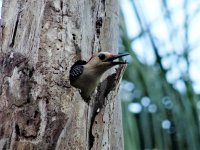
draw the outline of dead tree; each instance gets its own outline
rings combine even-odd
[[[102,0],[94,1],[82,0],[78,1],[72,0],[3,0],[1,27],[0,68],[0,149],[59,149],[100,149],[123,149],[123,145],[120,102],[117,98],[117,94],[123,68],[116,70],[114,69],[106,73],[96,91],[88,103],[83,100],[78,89],[71,86],[69,80],[69,71],[74,62],[79,59],[88,60],[93,53],[100,51],[108,51],[117,53],[118,43],[118,3],[114,0]]]

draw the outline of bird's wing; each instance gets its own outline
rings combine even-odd
[[[70,81],[73,81],[77,79],[83,72],[83,65],[87,64],[86,63],[86,61],[78,60],[80,61],[75,62],[75,64],[71,67],[70,74]]]

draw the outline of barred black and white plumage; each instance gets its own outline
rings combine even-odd
[[[80,60],[76,62],[75,63],[71,68],[70,73],[70,81],[72,82],[78,78],[83,72],[83,65],[87,64],[86,63],[86,61]]]
[[[88,62],[80,60],[75,63],[71,68],[70,73],[70,81],[71,85],[81,90],[81,96],[86,100],[88,100],[92,94],[95,90],[95,89],[98,85],[101,77],[106,71],[114,66],[121,64],[126,64],[126,62],[122,61],[113,61],[124,56],[129,55],[127,54],[123,54],[115,55],[111,53],[105,52],[101,52],[97,54],[95,54],[90,58]]]

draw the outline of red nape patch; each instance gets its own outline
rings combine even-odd
[[[91,56],[87,63],[91,60],[94,56]]]

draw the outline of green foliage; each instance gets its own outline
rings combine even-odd
[[[123,118],[125,150],[153,149],[158,150],[168,150],[172,149],[177,150],[183,150],[187,149],[196,150],[200,149],[200,135],[199,120],[200,108],[199,96],[194,92],[191,80],[189,76],[179,78],[183,81],[185,88],[185,92],[181,92],[176,89],[173,84],[168,82],[166,78],[167,71],[163,66],[162,62],[163,56],[160,56],[158,52],[159,48],[156,44],[156,40],[150,31],[147,34],[145,29],[141,30],[137,37],[132,38],[128,37],[123,14],[121,14],[121,21],[120,25],[122,45],[123,49],[131,55],[132,59],[127,67],[122,85],[121,94],[123,113]],[[152,65],[142,63],[137,57],[131,45],[136,40],[140,40],[142,36],[147,36],[150,40],[156,59],[155,63]],[[133,103],[137,103],[142,109],[137,112],[133,113],[128,110],[129,106]],[[132,4],[139,22],[144,19],[139,14],[133,0]],[[130,89],[125,86],[133,86]],[[169,12],[167,16],[168,18],[171,14]],[[188,59],[185,56],[184,59]]]

